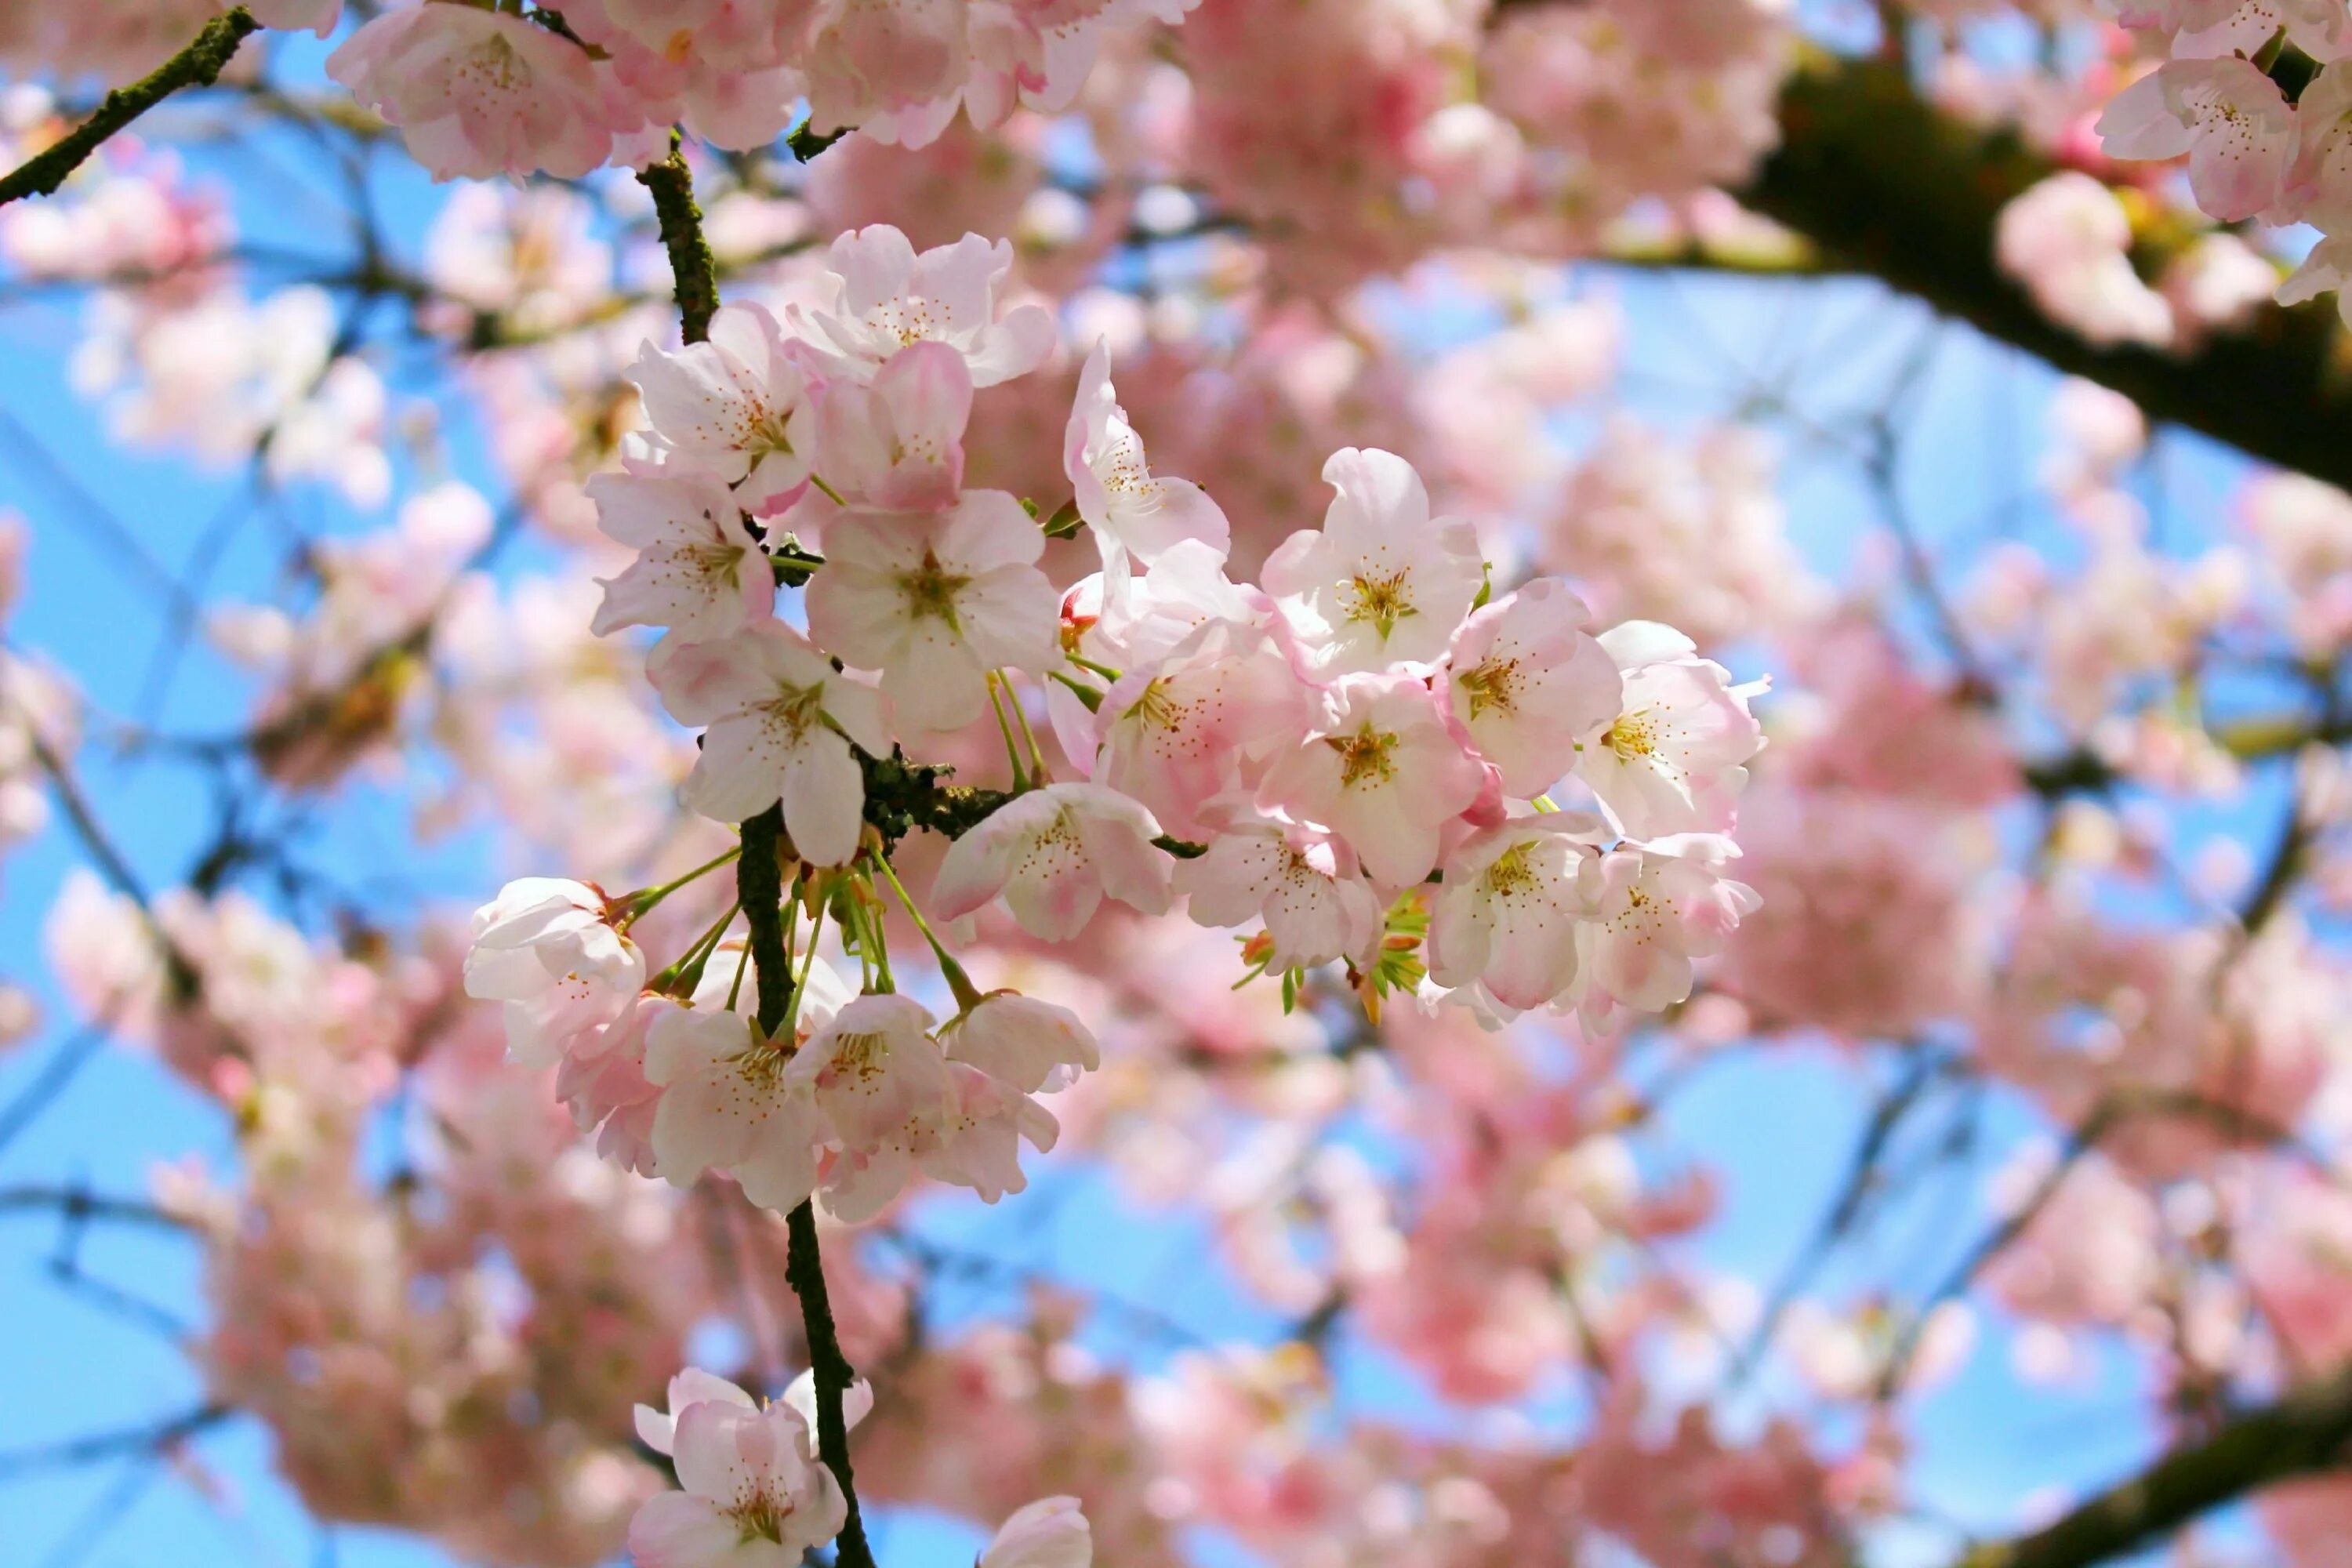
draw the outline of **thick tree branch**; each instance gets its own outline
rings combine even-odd
[[[110,93],[89,120],[65,137],[0,179],[0,206],[25,196],[51,195],[108,140],[166,98],[184,88],[212,86],[244,40],[260,27],[247,9],[240,5],[207,24],[190,45],[142,80]]]
[[[2242,331],[2218,332],[2193,352],[2169,353],[2136,346],[2096,347],[2051,321],[1994,264],[1996,219],[2006,202],[2058,167],[2011,133],[1983,132],[1943,113],[1920,97],[1902,67],[1874,60],[1812,59],[1790,79],[1780,103],[1783,144],[1739,195],[1748,205],[1807,237],[1830,268],[1870,274],[2000,341],[2129,395],[2153,417],[2200,431],[2270,462],[2352,489],[2352,373],[2334,310],[2325,301],[2290,309],[2263,306]],[[2142,264],[2158,267],[2192,237],[2188,231],[2144,239]]]
[[[2284,1479],[2343,1464],[2347,1439],[2352,1439],[2352,1366],[2329,1380],[2293,1393],[2277,1404],[2235,1419],[2205,1440],[2178,1447],[2140,1474],[2092,1500],[2039,1531],[2016,1540],[1982,1546],[1965,1555],[1955,1568],[2084,1568],[2131,1551],[2213,1509]]]

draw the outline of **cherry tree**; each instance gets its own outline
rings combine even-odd
[[[57,1162],[0,1170],[0,1209],[85,1308],[166,1338],[202,1397],[147,1422],[0,1448],[0,1485],[123,1463],[234,1510],[215,1432],[252,1429],[315,1528],[391,1526],[467,1563],[709,1568],[1425,1563],[1827,1564],[1922,1555],[1978,1568],[2084,1568],[2152,1544],[2327,1568],[2352,1518],[2352,468],[2343,250],[2352,216],[2352,14],[2342,0],[1906,0],[1791,7],[1761,0],[22,0],[0,26],[0,330],[69,395],[34,424],[0,402],[0,456],[34,521],[0,517],[0,837],[37,891],[0,991],[1,1164],[121,1058],[215,1119],[217,1155],[101,1184]],[[2127,1366],[2126,1462],[2066,1454],[1996,1501],[1956,1502],[1944,1453],[2008,1440],[1943,1408],[1990,1385],[2052,1422],[2114,1407]],[[195,1300],[158,1303],[84,1250],[121,1231],[193,1255]],[[1738,1226],[1811,1184],[1818,1208],[1759,1267]],[[1759,1158],[1780,1118],[1836,1130],[1808,1179]],[[103,657],[150,598],[161,651],[128,689]],[[919,1509],[960,1519],[970,1549],[919,1551],[882,1527]],[[187,477],[129,518],[108,493],[156,463]],[[1121,1283],[1156,1239],[1188,1288]],[[112,1124],[89,1152],[144,1160]]]

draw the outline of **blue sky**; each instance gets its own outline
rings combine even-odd
[[[31,589],[7,636],[68,668],[101,712],[133,714],[151,693],[170,605],[128,560],[127,539],[177,576],[239,490],[236,476],[199,476],[175,457],[134,455],[101,443],[99,412],[69,392],[63,365],[78,332],[70,310],[14,306],[0,311],[0,339],[13,374],[0,386],[0,501],[32,520]],[[0,1481],[0,1563],[425,1565],[445,1561],[431,1549],[376,1531],[317,1530],[271,1473],[267,1434],[236,1421],[201,1438],[204,1469],[226,1487],[217,1498],[153,1467],[100,1465]],[[1792,362],[1812,364],[1808,407],[1864,396],[1924,317],[1864,282],[1790,287],[1604,271],[1581,279],[1621,299],[1631,325],[1627,402],[1672,426],[1755,400]],[[1818,1221],[1878,1087],[1851,1061],[1803,1047],[1727,1053],[1673,1095],[1650,1158],[1701,1158],[1723,1173],[1726,1209],[1696,1248],[1706,1263],[1771,1283]],[[93,1302],[53,1268],[60,1234],[54,1217],[0,1217],[0,1454],[149,1421],[197,1405],[201,1384],[163,1332]],[[2086,1384],[2057,1392],[2021,1388],[2009,1369],[2005,1331],[1988,1321],[1968,1367],[1918,1407],[1919,1482],[1939,1512],[1986,1529],[2008,1525],[2029,1492],[2116,1477],[2148,1448],[2135,1373],[2119,1353],[2098,1357]],[[2029,494],[2048,374],[1949,329],[1904,451],[1906,491],[1938,537],[1982,539],[1996,525],[2055,537]],[[101,1193],[137,1194],[155,1162],[198,1156],[217,1171],[234,1165],[234,1142],[221,1115],[136,1056],[106,1049],[22,1138],[0,1149],[0,1184],[82,1183]],[[1059,1199],[1034,1260],[1054,1273],[1162,1309],[1204,1336],[1263,1333],[1268,1321],[1197,1263],[1199,1230],[1137,1212],[1097,1177],[1066,1165],[1040,1185]],[[156,884],[176,874],[207,830],[209,804],[184,770],[118,766],[97,743],[82,758],[87,786],[130,860]],[[362,878],[394,856],[419,888],[457,903],[477,901],[500,876],[485,844],[466,838],[422,854],[404,845],[396,802],[354,788],[306,848],[323,868]],[[1980,1180],[1961,1175],[1937,1187],[1823,1277],[1830,1291],[1882,1279],[1916,1289],[1939,1275],[1983,1222]],[[1796,540],[1820,572],[1843,580],[1874,518],[1849,462],[1790,439],[1782,487]],[[75,1254],[82,1271],[193,1326],[203,1313],[194,1251],[184,1242],[94,1226]],[[8,859],[0,885],[0,966],[40,988],[41,918],[78,852],[55,832]],[[290,142],[236,170],[239,217],[252,239],[318,247],[317,217],[288,192],[321,178],[316,158]],[[236,724],[246,688],[215,658],[194,649],[171,686],[172,729],[200,733]],[[2241,466],[2200,443],[2172,439],[2160,467],[2169,504],[2190,521],[2215,517]],[[1360,1344],[1345,1349],[1342,1386],[1365,1406],[1411,1417],[1429,1402],[1411,1374]],[[887,1568],[967,1562],[971,1531],[940,1521],[892,1521],[883,1548]],[[213,581],[259,595],[278,565],[279,542],[265,526],[230,533]],[[1979,1176],[2035,1123],[1998,1093],[1937,1114],[1980,1118]],[[953,1203],[930,1220],[936,1234],[985,1247],[1026,1230],[1018,1213]],[[0,1061],[0,1108],[27,1089],[58,1051],[67,1009],[53,1005],[51,1028]],[[436,198],[392,162],[374,186],[395,231],[413,243]],[[290,503],[314,532],[369,526],[307,487]],[[1879,1548],[1888,1563],[1937,1561],[1943,1541],[1894,1532]],[[1144,1338],[1124,1352],[1150,1366],[1170,1345]],[[454,420],[460,471],[481,471]]]

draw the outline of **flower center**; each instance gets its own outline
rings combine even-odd
[[[1469,718],[1475,720],[1491,708],[1498,708],[1507,712],[1516,710],[1516,689],[1518,679],[1517,660],[1490,659],[1470,669],[1457,674],[1455,682],[1468,694]]]
[[[776,695],[765,704],[763,710],[772,726],[781,729],[793,741],[798,741],[821,721],[822,686],[802,687],[779,681]]]
[[[1384,641],[1391,633],[1397,621],[1418,614],[1410,598],[1409,570],[1401,568],[1385,575],[1368,571],[1359,573],[1339,587],[1349,622],[1372,622]]]
[[[837,1077],[855,1079],[863,1085],[882,1074],[888,1051],[887,1038],[878,1034],[844,1035],[838,1039],[829,1064],[830,1071]]]
[[[774,1498],[761,1490],[728,1510],[728,1516],[736,1522],[746,1543],[754,1539],[761,1539],[782,1545],[784,1523],[797,1510],[789,1500]]]
[[[1603,735],[1602,742],[1621,759],[1627,762],[1653,756],[1658,749],[1659,737],[1656,727],[1645,710],[1621,716]]]
[[[928,547],[920,566],[898,579],[909,613],[916,618],[935,617],[944,621],[951,627],[957,627],[955,596],[972,581],[969,576],[947,572]]]
[[[1326,738],[1326,743],[1340,753],[1342,787],[1354,788],[1369,783],[1376,785],[1387,783],[1395,773],[1395,763],[1391,754],[1399,738],[1392,732],[1376,731],[1369,721],[1352,736]]]
[[[697,575],[732,585],[738,581],[740,565],[746,554],[742,547],[722,542],[692,543],[685,546],[677,552]]]
[[[1537,885],[1537,875],[1529,861],[1529,845],[1522,843],[1513,847],[1496,858],[1486,870],[1484,879],[1488,894],[1497,898],[1509,898],[1533,892]]]

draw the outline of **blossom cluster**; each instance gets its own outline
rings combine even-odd
[[[2277,290],[2277,300],[2288,305],[2339,290],[2352,274],[2352,17],[2333,0],[2129,0],[2119,7],[2119,21],[2162,41],[2167,58],[2115,95],[2095,126],[2108,156],[2132,160],[2186,159],[2189,185],[2199,208],[2221,223],[2311,224],[2323,237]],[[2310,68],[2305,80],[2278,69],[2288,55]]]
[[[403,131],[412,153],[439,178],[544,172],[574,178],[607,163],[636,167],[665,155],[673,125],[723,149],[746,150],[773,142],[808,105],[809,127],[820,136],[855,129],[880,142],[920,147],[939,138],[961,109],[977,128],[995,127],[1021,105],[1053,111],[1067,109],[1087,78],[1105,31],[1150,20],[1180,22],[1192,0],[820,0],[817,5],[775,0],[581,0],[529,13],[457,0],[415,0],[387,8],[349,37],[328,61],[329,72]]]
[[[1091,532],[1102,569],[1060,594],[1037,563],[1055,523],[1008,493],[961,485],[973,394],[1034,370],[1055,336],[1044,310],[997,302],[1010,254],[977,237],[918,255],[896,229],[875,226],[835,243],[829,304],[719,309],[703,342],[643,352],[634,374],[652,425],[623,471],[590,481],[604,531],[636,555],[606,586],[596,629],[661,628],[647,671],[671,717],[704,731],[684,801],[720,823],[777,808],[815,915],[898,879],[866,820],[866,768],[995,712],[1017,787],[953,843],[938,870],[929,912],[957,921],[1000,900],[1031,938],[1068,942],[1110,901],[1157,916],[1181,893],[1203,926],[1263,925],[1246,954],[1293,989],[1313,970],[1340,963],[1372,1007],[1395,986],[1502,1019],[1543,1007],[1580,1010],[1591,1023],[1674,1005],[1755,899],[1724,873],[1745,763],[1761,744],[1744,687],[1667,626],[1633,621],[1594,637],[1582,603],[1551,578],[1494,597],[1472,524],[1433,515],[1419,475],[1392,453],[1346,448],[1324,468],[1335,494],[1320,527],[1294,532],[1249,585],[1226,576],[1227,520],[1197,485],[1152,473],[1097,346],[1081,378],[1064,447],[1071,526]],[[683,1183],[718,1168],[778,1210],[820,1194],[836,1216],[871,1217],[919,1172],[994,1196],[1020,1188],[1019,1142],[1051,1147],[1055,1122],[1030,1097],[1097,1065],[1093,1037],[1066,1011],[1006,993],[982,997],[939,948],[959,1009],[943,1027],[911,996],[849,994],[807,942],[788,1032],[769,1033],[740,1010],[751,953],[719,940],[654,984],[626,927],[636,905],[572,881],[518,882],[478,916],[468,988],[505,1004],[517,1058],[562,1067],[559,1089],[623,1163]],[[1025,705],[1042,705],[1075,778],[1055,783],[1031,730]],[[878,917],[851,910],[845,925],[869,976],[882,938]],[[779,574],[799,576],[802,631],[776,611]]]

